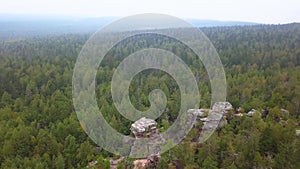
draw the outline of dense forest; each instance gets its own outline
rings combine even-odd
[[[227,81],[227,100],[241,113],[246,113],[252,109],[269,112],[267,117],[262,118],[258,113],[252,117],[245,116],[239,117],[233,116],[228,119],[228,124],[216,132],[206,143],[198,143],[194,141],[198,134],[196,129],[192,129],[187,137],[178,145],[162,155],[156,168],[184,168],[188,169],[199,168],[254,168],[300,168],[300,139],[295,130],[300,128],[300,24],[287,24],[285,25],[268,25],[217,27],[201,29],[212,42],[219,54],[225,70]],[[96,168],[110,168],[110,159],[120,158],[104,150],[91,141],[82,128],[85,124],[80,124],[73,107],[72,96],[72,79],[73,71],[77,57],[81,49],[91,34],[66,34],[20,39],[12,39],[0,41],[0,159],[0,168],[50,168],[86,168],[92,160],[98,162]],[[168,50],[178,55],[189,65],[197,80],[201,97],[200,108],[210,108],[210,86],[207,74],[202,64],[192,51],[171,39],[159,36],[144,35],[125,40],[109,51],[100,67],[96,78],[97,84],[96,88],[97,98],[101,112],[110,125],[123,134],[130,135],[130,126],[132,122],[120,115],[113,104],[110,91],[110,81],[115,69],[123,58],[130,54],[143,48],[154,47]],[[154,89],[159,88],[163,90],[168,99],[166,111],[157,119],[159,131],[165,131],[176,119],[180,106],[180,95],[179,88],[173,78],[161,71],[155,70],[147,70],[138,74],[133,80],[130,86],[130,98],[134,106],[140,110],[147,110],[149,106],[148,94]],[[127,157],[118,164],[118,168],[133,168],[133,159]]]

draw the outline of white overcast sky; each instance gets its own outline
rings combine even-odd
[[[183,18],[210,19],[214,20],[245,21],[264,23],[281,23],[300,22],[300,0],[230,0],[150,0],[152,1],[146,0],[0,0],[0,14],[26,14],[43,16],[43,15],[87,17],[118,16],[127,16],[142,13],[161,13]]]

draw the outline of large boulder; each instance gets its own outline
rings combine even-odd
[[[256,113],[258,113],[258,111],[254,109],[251,109],[247,114],[247,116],[251,117]]]
[[[281,109],[280,112],[281,112],[281,116],[287,116],[291,113],[289,111],[285,109]]]
[[[213,105],[212,110],[215,111],[220,112],[229,111],[233,109],[233,105],[232,107],[231,103],[227,102],[217,102]]]
[[[135,136],[136,138],[133,143],[133,145],[131,148],[130,154],[131,156],[140,157],[146,157],[150,155],[148,154],[157,155],[160,151],[160,144],[164,143],[166,141],[165,140],[160,133],[156,127],[157,124],[155,120],[143,117],[142,118],[138,120],[131,125],[131,130]],[[148,139],[143,139],[143,138],[147,138]]]
[[[136,137],[144,137],[148,135],[152,135],[151,134],[156,132],[156,128],[157,124],[155,120],[146,118],[144,117],[142,117],[142,118],[138,120],[131,125],[131,130]]]
[[[188,112],[189,113],[197,117],[198,118],[200,118],[208,116],[210,110],[208,109],[189,109]]]
[[[210,112],[209,116],[205,118],[201,118],[201,121],[205,123],[204,124],[202,128],[204,130],[210,130],[222,127],[227,124],[227,120],[226,120],[224,115],[223,117],[223,114],[217,112],[211,111],[213,112]]]
[[[296,136],[300,137],[300,130],[296,130]]]

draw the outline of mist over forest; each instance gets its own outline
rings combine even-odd
[[[188,135],[175,147],[162,154],[155,160],[149,158],[146,167],[136,163],[136,159],[111,153],[94,143],[84,131],[88,125],[79,122],[73,106],[72,89],[72,79],[76,60],[83,46],[95,31],[117,18],[109,17],[83,19],[55,18],[49,20],[28,17],[16,19],[15,17],[0,16],[0,158],[0,168],[7,169],[18,168],[31,169],[97,168],[116,168],[120,169],[135,168],[176,168],[195,169],[200,168],[209,169],[222,168],[261,169],[266,168],[283,169],[300,169],[300,23],[266,25],[258,23],[187,19],[204,33],[212,43],[219,55],[225,71],[227,90],[227,100],[233,107],[224,114],[226,125],[220,126],[206,142],[200,144],[197,140],[206,122],[200,120],[194,124]],[[195,53],[174,40],[156,35],[135,36],[129,40],[121,42],[108,53],[99,67],[96,77],[96,90],[97,102],[103,116],[110,126],[124,135],[134,137],[131,128],[132,122],[121,115],[116,108],[112,99],[110,83],[115,70],[120,62],[130,54],[145,48],[154,47],[169,51],[180,57],[189,67],[196,78],[201,98],[199,109],[211,109],[211,85],[205,68]],[[131,81],[129,91],[131,103],[137,109],[143,111],[148,110],[150,106],[148,96],[151,91],[158,88],[164,92],[167,98],[166,109],[159,118],[155,119],[157,130],[163,134],[177,119],[181,101],[180,88],[174,79],[166,72],[150,69],[139,73]],[[171,28],[165,31],[175,31]]]

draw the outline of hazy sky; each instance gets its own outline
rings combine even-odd
[[[46,15],[65,16],[88,17],[115,16],[125,16],[142,13],[160,13],[167,14],[183,18],[210,19],[217,20],[248,21],[264,23],[279,23],[300,22],[300,0],[250,0],[246,1],[242,0],[166,0],[153,0],[149,1],[143,0],[0,0],[0,14],[31,14]]]

